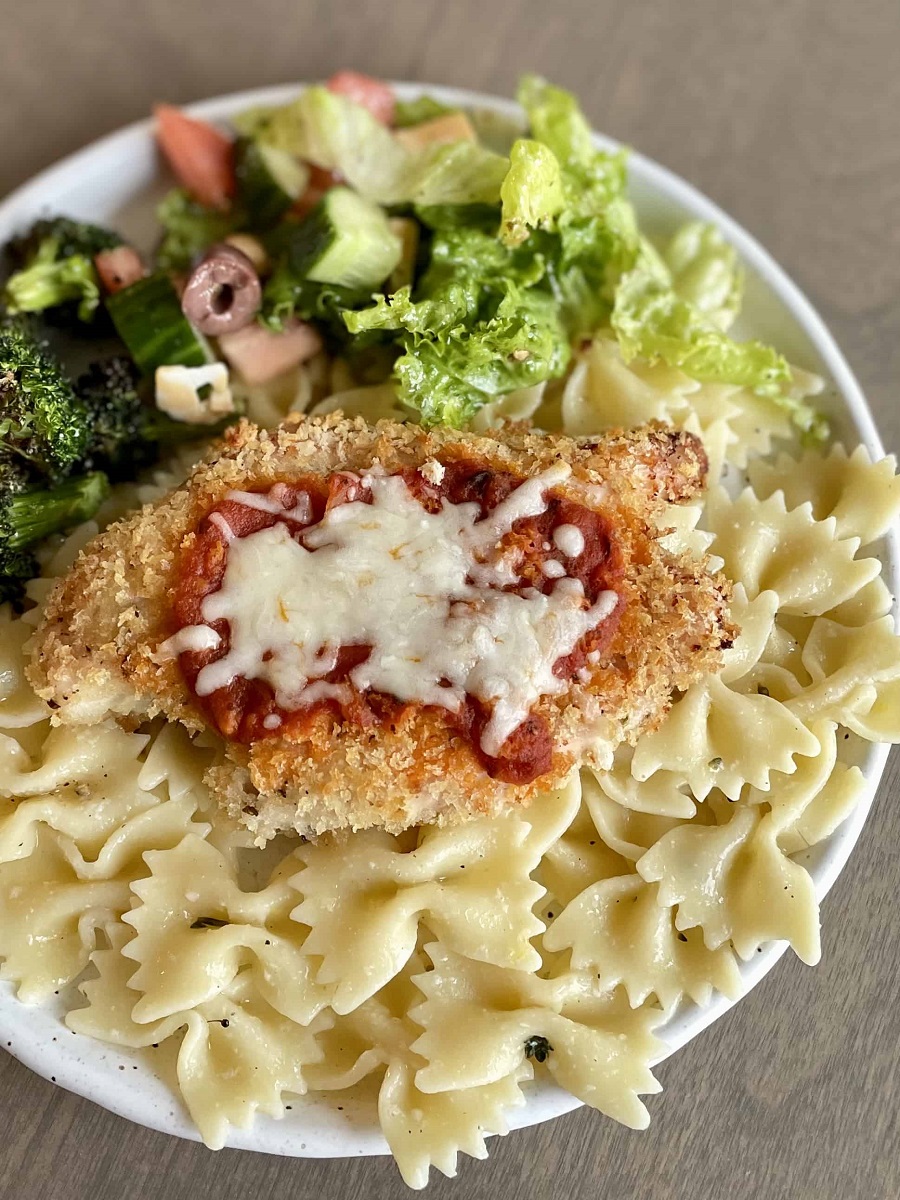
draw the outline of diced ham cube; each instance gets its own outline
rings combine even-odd
[[[114,248],[102,251],[94,256],[94,264],[103,287],[107,294],[113,294],[126,288],[144,277],[145,273],[144,263],[136,250],[126,243]]]
[[[223,335],[217,340],[222,354],[248,385],[264,384],[312,357],[323,347],[318,333],[312,326],[300,321],[295,320],[286,323],[282,332],[275,333],[254,322],[240,330]]]
[[[477,141],[477,136],[469,118],[465,113],[459,111],[445,114],[411,127],[398,130],[395,134],[396,139],[412,151],[421,150],[431,144],[447,144],[462,141]]]

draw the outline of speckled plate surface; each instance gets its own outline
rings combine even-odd
[[[716,222],[739,252],[747,269],[746,299],[737,333],[775,343],[792,361],[826,378],[824,404],[839,436],[851,444],[862,442],[874,457],[884,452],[864,397],[841,352],[808,300],[755,240],[694,188],[657,164],[635,153],[630,160],[631,193],[644,224],[651,232],[666,232],[691,217]],[[156,1062],[148,1051],[130,1052],[72,1034],[61,1022],[66,996],[49,1006],[27,1007],[16,1001],[10,983],[0,983],[0,1044],[40,1075],[133,1121],[164,1132],[196,1140],[198,1136],[170,1083],[172,1067],[168,1057]],[[140,244],[152,240],[153,206],[165,185],[148,119],[105,138],[41,173],[0,205],[0,243],[45,213],[61,213],[116,226]],[[251,1131],[232,1130],[229,1146],[290,1156],[335,1157],[388,1153],[370,1100],[325,1095],[295,1098],[283,1121],[258,1117]],[[844,744],[870,784],[869,797],[828,840],[797,858],[811,873],[820,899],[828,892],[846,862],[862,828],[887,759],[888,747],[854,741]],[[660,1031],[672,1053],[730,1009],[732,1002],[717,994],[708,1006],[684,1005]],[[536,1124],[578,1107],[580,1102],[552,1085],[528,1084],[526,1106],[509,1114],[512,1128]],[[259,90],[213,99],[187,109],[205,119],[223,120],[252,105],[282,103],[298,92],[295,86]],[[453,89],[397,83],[398,94],[409,99],[424,91],[451,105],[472,107],[517,120],[518,108],[509,101]],[[774,942],[740,968],[746,992],[774,967],[786,947]],[[882,548],[888,583],[895,595],[900,588],[900,547],[895,533]],[[598,144],[612,149],[614,143],[598,135]]]

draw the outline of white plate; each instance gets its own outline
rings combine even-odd
[[[747,269],[747,289],[740,334],[773,342],[794,362],[823,375],[828,383],[825,402],[838,434],[853,444],[861,441],[875,458],[884,452],[867,404],[846,361],[815,310],[768,253],[744,230],[686,182],[650,160],[634,153],[630,160],[631,192],[645,226],[664,233],[690,217],[715,222],[737,249]],[[70,1033],[59,1020],[63,1008],[28,1008],[15,1000],[10,984],[0,984],[0,1043],[32,1070],[132,1121],[171,1134],[197,1140],[198,1135],[168,1084],[153,1071],[145,1054],[126,1052]],[[41,215],[61,213],[115,226],[141,242],[152,236],[152,205],[164,186],[149,121],[141,122],[103,139],[45,171],[0,204],[0,243]],[[292,1156],[329,1157],[390,1153],[367,1107],[327,1097],[295,1099],[283,1121],[259,1117],[250,1132],[232,1131],[229,1146]],[[803,856],[821,899],[830,890],[859,836],[887,758],[888,746],[862,746],[857,760],[870,786],[869,796],[829,840]],[[718,994],[706,1008],[688,1005],[671,1019],[662,1033],[672,1053],[732,1007],[731,1002]],[[220,122],[251,105],[282,103],[297,93],[297,86],[257,90],[207,101],[188,108],[194,115]],[[579,1101],[554,1086],[532,1084],[525,1107],[510,1114],[514,1128],[536,1124],[578,1107]],[[516,119],[521,115],[511,102],[460,90],[397,84],[398,94],[409,99],[425,90],[448,104],[482,108]],[[776,942],[741,967],[746,991],[775,966],[787,946]],[[888,583],[895,595],[900,589],[900,551],[896,534],[891,534],[884,551]],[[597,136],[598,145],[614,149],[612,140]]]

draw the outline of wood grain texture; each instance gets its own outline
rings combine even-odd
[[[578,91],[594,124],[662,161],[698,185],[761,239],[817,304],[860,377],[889,449],[900,449],[900,69],[900,4],[895,0],[763,0],[741,5],[715,0],[264,0],[249,5],[232,0],[96,0],[75,6],[52,0],[4,1],[0,64],[5,96],[0,113],[0,191],[6,191],[60,155],[144,113],[155,98],[183,101],[261,84],[322,76],[345,64],[386,76],[449,83],[509,94],[521,70],[536,69]],[[583,1109],[544,1127],[494,1140],[489,1162],[462,1161],[457,1181],[435,1177],[430,1196],[500,1200],[894,1200],[900,1193],[900,1008],[897,979],[900,962],[900,760],[895,756],[855,855],[824,906],[824,961],[815,972],[788,958],[734,1011],[658,1070],[665,1092],[649,1101],[654,1125],[638,1135]],[[6,1124],[0,1147],[0,1196],[5,1200],[218,1200],[260,1195],[269,1200],[393,1200],[407,1194],[390,1161],[313,1162],[207,1150],[138,1128],[56,1088],[4,1056],[0,1061],[0,1103]]]

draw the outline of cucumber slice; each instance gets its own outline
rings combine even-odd
[[[239,139],[236,148],[235,168],[240,202],[247,214],[251,227],[264,228],[274,225],[305,191],[309,181],[310,170],[288,153],[275,147],[265,145],[251,139]]]
[[[312,212],[297,228],[289,244],[288,259],[292,274],[315,282],[331,284],[352,289],[375,288],[387,279],[399,263],[402,253],[401,239],[392,231],[385,213],[380,207],[345,187],[335,187],[330,189]]]
[[[106,298],[106,306],[117,331],[142,374],[150,375],[161,365],[200,366],[215,360],[207,341],[189,322],[182,312],[179,297],[169,275],[157,272]]]

